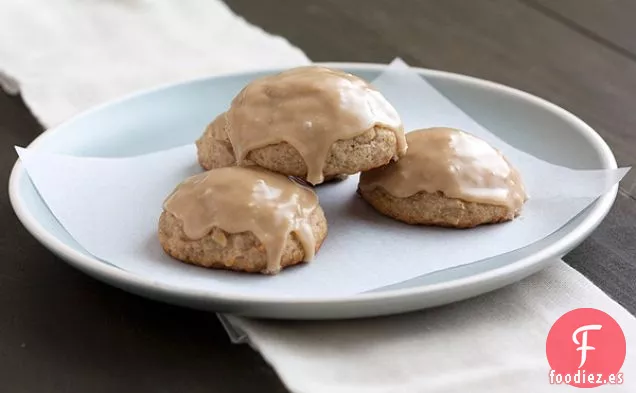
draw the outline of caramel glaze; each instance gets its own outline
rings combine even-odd
[[[527,198],[524,186],[519,173],[500,152],[481,139],[459,130],[444,128],[432,128],[414,131],[406,134],[408,149],[407,154],[397,162],[362,174],[359,187],[365,191],[380,187],[395,197],[405,198],[422,191],[430,193],[442,192],[445,196],[467,201],[508,207],[518,213]]]
[[[213,170],[191,177],[180,184],[164,202],[164,209],[182,221],[185,236],[191,240],[201,239],[216,227],[230,233],[251,232],[258,238],[266,249],[268,262],[267,273],[275,273],[280,271],[281,256],[290,233],[294,233],[302,245],[306,261],[313,259],[316,243],[313,233],[310,217],[318,205],[318,198],[313,191],[296,183],[284,176],[253,167],[228,167]]]
[[[228,125],[227,130],[239,165],[244,162],[251,150],[286,141],[299,152],[307,167],[307,179],[312,185],[323,182],[323,169],[332,144],[337,141],[350,139],[361,135],[375,126],[382,126],[393,131],[397,140],[397,153],[394,160],[406,152],[406,144],[401,119],[396,111],[380,93],[363,80],[351,74],[318,66],[296,68],[251,82],[235,97],[227,114]]]

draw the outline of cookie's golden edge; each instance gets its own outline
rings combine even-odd
[[[384,215],[409,224],[435,226],[465,229],[485,224],[495,224],[512,220],[520,214],[520,210],[516,211],[505,206],[493,205],[466,201],[459,199],[446,197],[442,192],[430,193],[422,191],[406,198],[399,198],[392,195],[380,187],[365,191],[359,187],[358,194],[376,210]]]

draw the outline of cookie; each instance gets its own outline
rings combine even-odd
[[[511,220],[519,215],[527,198],[524,186],[519,173],[502,154],[484,141],[463,131],[446,128],[434,128],[409,132],[406,137],[409,148],[407,154],[398,161],[383,167],[362,173],[358,188],[359,194],[380,213],[407,223],[460,228],[469,228],[484,224],[498,223]]]
[[[200,165],[207,170],[232,166],[236,166],[236,161],[231,143],[227,134],[227,118],[225,112],[215,118],[215,120],[209,124],[201,137],[196,141],[198,160]]]
[[[207,170],[237,163],[242,166],[257,165],[282,174],[304,178],[311,184],[318,184],[329,178],[356,173],[378,167],[397,159],[407,151],[401,119],[393,107],[381,94],[365,81],[353,75],[323,67],[312,66],[297,68],[251,82],[233,99],[230,109],[212,123],[197,142],[199,162]],[[233,154],[229,156],[230,147]]]
[[[312,190],[296,183],[284,176],[253,167],[230,167],[212,170],[192,177],[180,184],[164,202],[164,210],[159,219],[159,239],[164,251],[178,260],[207,268],[224,269],[254,273],[275,274],[285,267],[312,260],[327,235],[327,223],[322,209],[318,203],[318,198]]]

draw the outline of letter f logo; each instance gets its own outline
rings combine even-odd
[[[595,350],[595,348],[587,345],[588,341],[588,331],[593,330],[601,330],[602,325],[586,325],[582,326],[575,330],[572,336],[572,339],[575,344],[580,345],[576,350],[581,352],[581,362],[578,368],[580,369],[585,363],[587,355],[587,351],[591,350]],[[581,342],[577,339],[577,335],[582,332],[582,337]]]

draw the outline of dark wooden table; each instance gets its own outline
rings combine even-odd
[[[636,24],[632,23],[636,8],[634,0],[318,0],[308,1],[286,0],[227,0],[233,10],[268,31],[286,37],[316,61],[386,62],[399,55],[413,65],[464,73],[514,86],[553,101],[581,117],[599,132],[612,147],[621,165],[636,164]],[[94,281],[69,267],[37,243],[21,226],[11,210],[5,189],[0,198],[1,219],[0,252],[0,391],[9,393],[32,392],[266,392],[285,392],[272,370],[249,347],[230,344],[214,314],[182,309],[141,299]],[[613,209],[598,231],[564,259],[634,314],[636,311],[636,170],[624,181]],[[42,130],[19,98],[0,94],[0,171],[5,181],[16,158],[12,145],[26,145]]]

